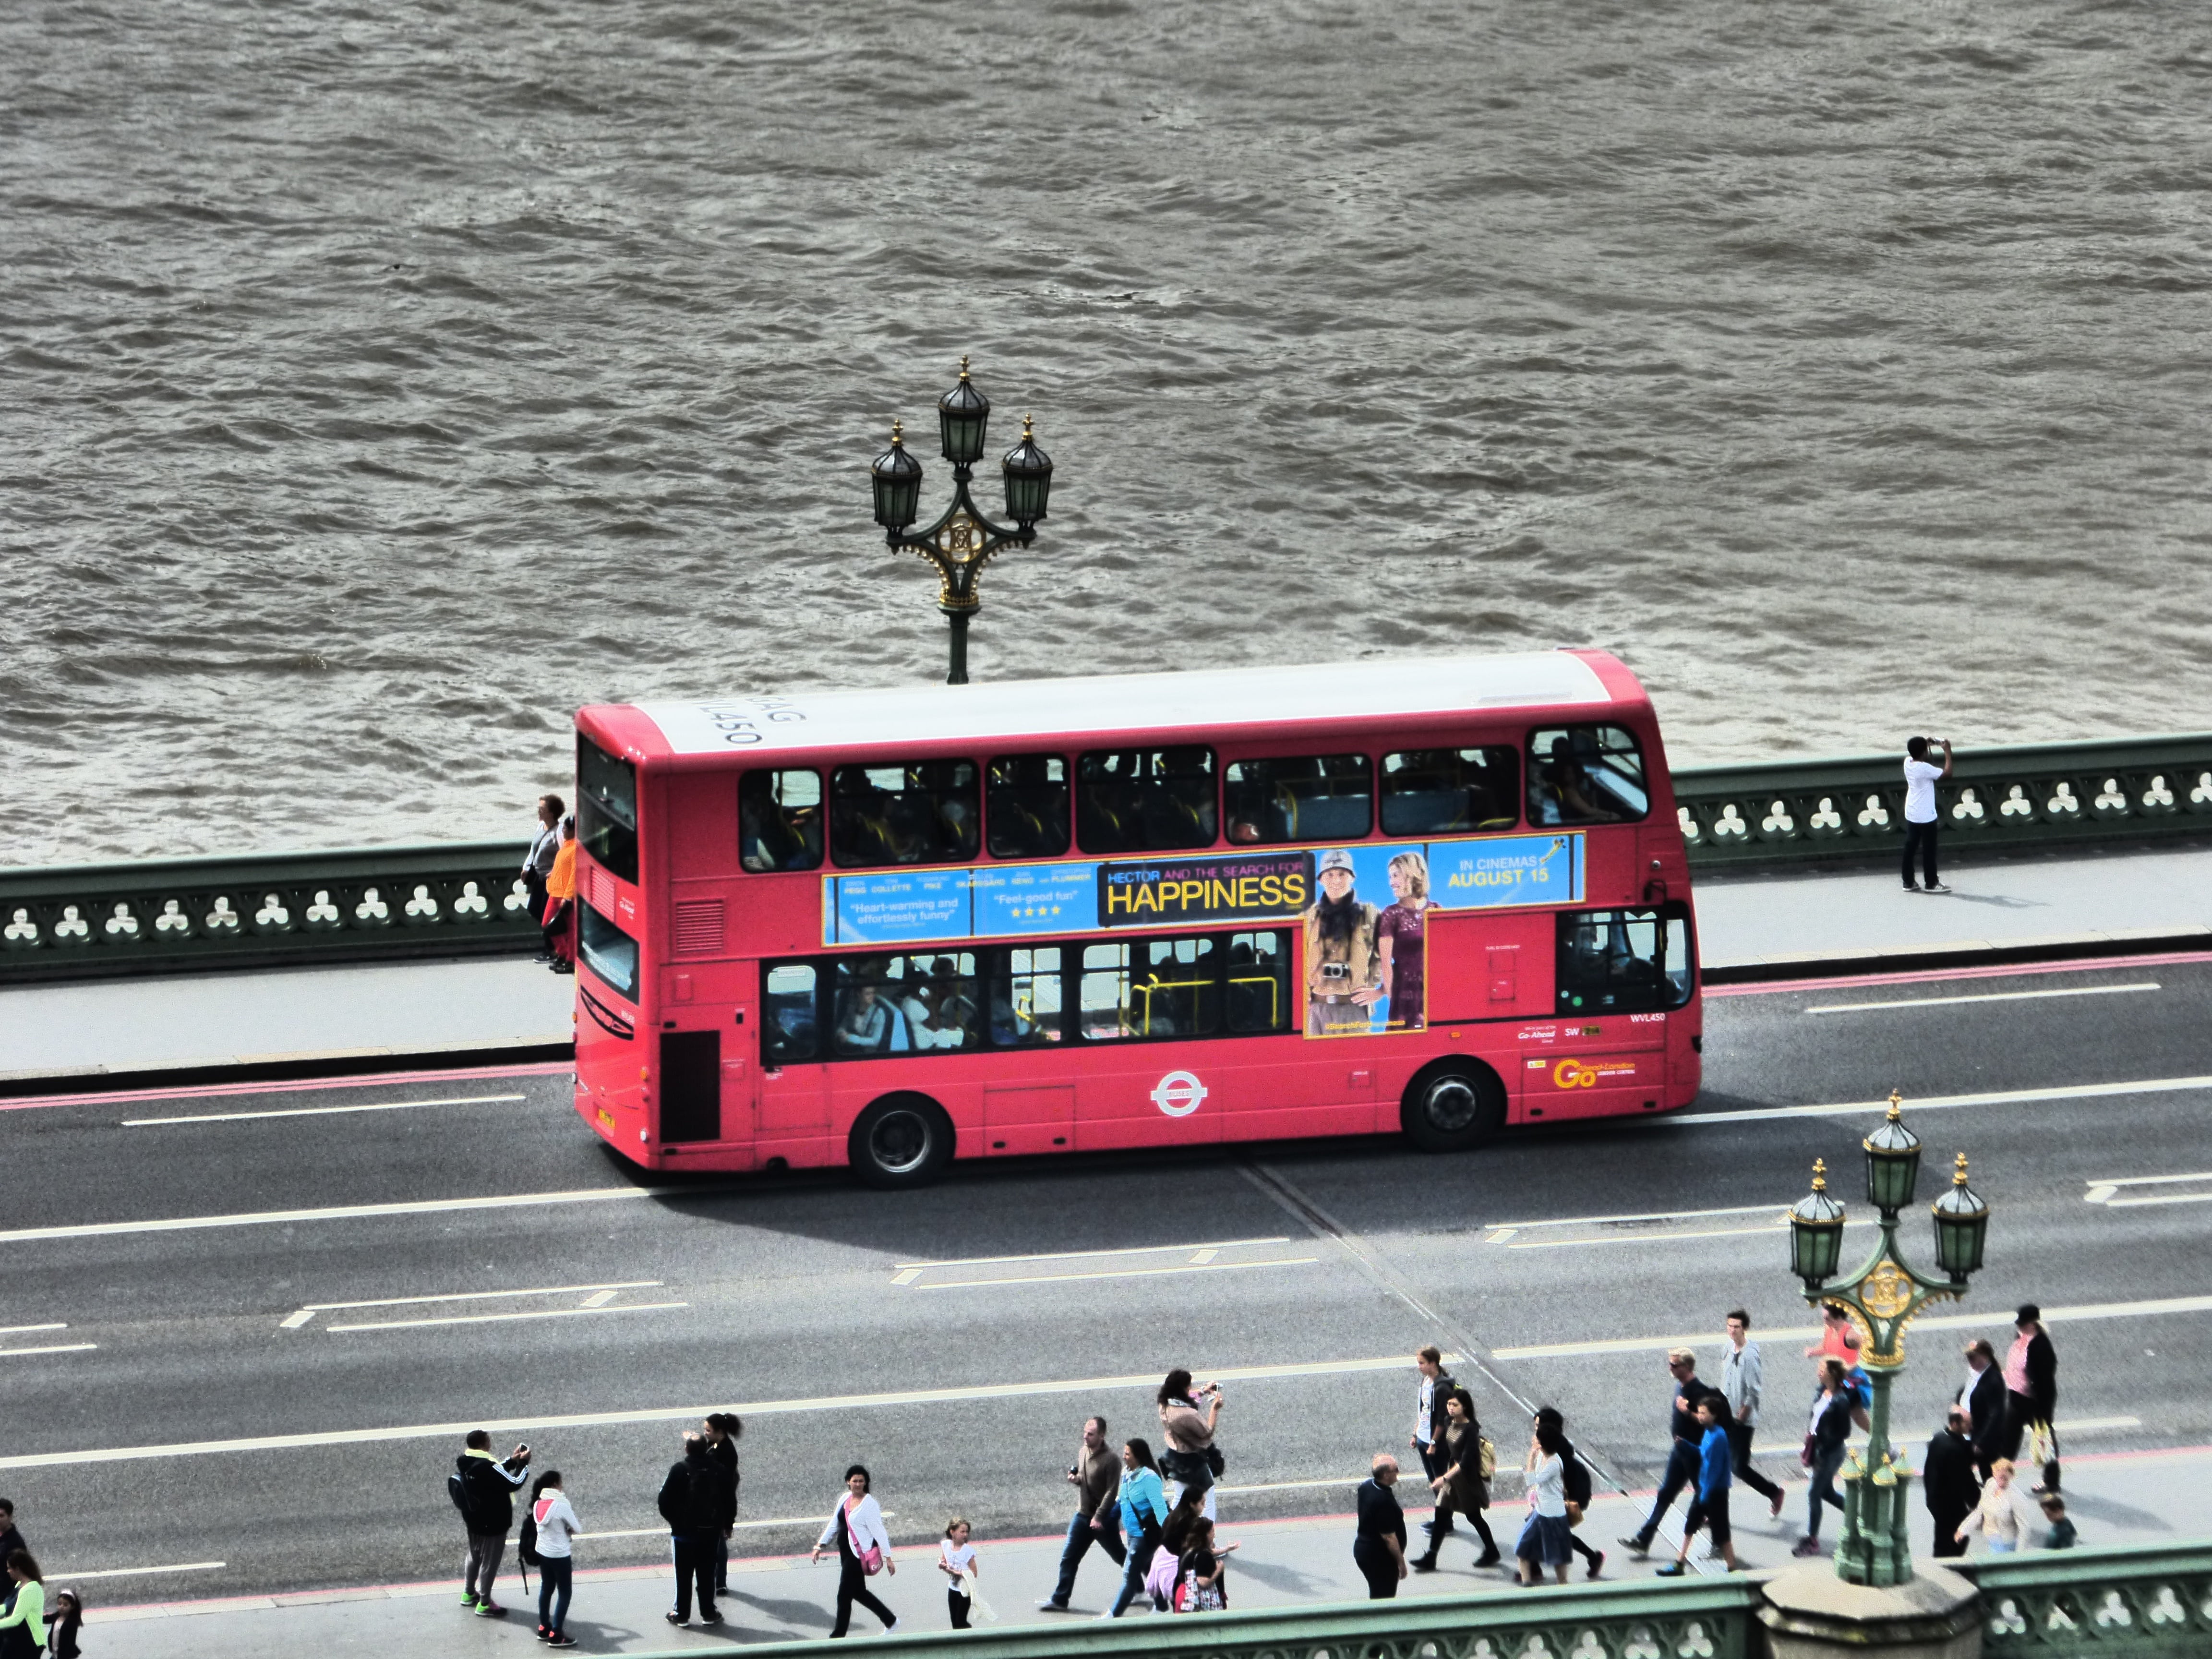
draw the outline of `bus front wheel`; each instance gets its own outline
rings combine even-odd
[[[937,1179],[953,1159],[954,1130],[949,1117],[935,1102],[918,1094],[894,1094],[872,1103],[855,1121],[848,1146],[851,1166],[863,1182],[881,1190],[921,1187]]]
[[[1504,1125],[1507,1108],[1504,1087],[1493,1072],[1479,1062],[1452,1060],[1419,1073],[1407,1090],[1401,1106],[1401,1124],[1408,1138],[1422,1150],[1435,1153],[1468,1151],[1491,1140]]]

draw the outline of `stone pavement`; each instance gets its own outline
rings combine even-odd
[[[534,1603],[521,1596],[511,1555],[501,1585],[510,1614],[500,1621],[471,1617],[458,1606],[458,1565],[453,1581],[104,1608],[93,1583],[84,1647],[98,1659],[167,1659],[220,1652],[228,1659],[349,1659],[349,1656],[433,1653],[492,1659],[534,1652]],[[672,1582],[664,1564],[637,1565],[663,1547],[654,1538],[591,1539],[580,1540],[570,1627],[582,1653],[701,1652],[741,1644],[827,1636],[837,1577],[834,1559],[810,1565],[804,1553],[733,1559],[722,1628],[673,1630],[664,1620]],[[2212,1446],[2069,1458],[2064,1473],[2069,1510],[2086,1545],[2166,1542],[2212,1536]],[[1237,1525],[1233,1492],[1223,1499],[1223,1540],[1239,1543],[1229,1576],[1232,1606],[1255,1607],[1361,1599],[1364,1589],[1350,1559],[1351,1521],[1346,1513]],[[1071,1615],[1043,1613],[1034,1604],[1052,1585],[1060,1545],[1056,1534],[1011,1540],[981,1539],[979,1587],[1005,1625],[1069,1624],[1101,1610],[1116,1582],[1109,1561],[1095,1550],[1081,1568]],[[898,1573],[872,1583],[910,1631],[947,1629],[943,1577],[934,1569],[933,1519],[896,1522]],[[1744,1488],[1733,1506],[1739,1558],[1748,1571],[1784,1567],[1802,1532],[1806,1486],[1790,1484],[1782,1518],[1775,1522]],[[1648,1496],[1601,1496],[1580,1532],[1607,1553],[1606,1578],[1650,1576],[1662,1558],[1633,1561],[1614,1540],[1634,1528]],[[1444,1548],[1441,1570],[1407,1580],[1407,1596],[1513,1590],[1503,1571],[1476,1571],[1464,1532]],[[1509,1557],[1522,1512],[1518,1503],[1501,1502],[1490,1514]],[[787,1548],[811,1541],[817,1522],[796,1522],[781,1537]],[[332,1577],[370,1577],[374,1563],[337,1563]],[[1929,1520],[1915,1502],[1916,1551],[1928,1550]],[[854,1635],[874,1633],[874,1620],[858,1613]],[[1348,1509],[1351,1482],[1325,1498]],[[1409,1509],[1416,1549],[1425,1511]],[[50,1587],[70,1583],[67,1572],[48,1572]],[[588,1518],[589,1494],[576,1494]],[[1833,1541],[1834,1511],[1824,1532]]]
[[[456,1064],[573,1038],[571,981],[522,959],[481,960],[210,973],[0,988],[0,1084],[97,1074],[125,1085],[165,1071],[295,1058],[374,1060],[399,1054]],[[1695,890],[1706,965],[1797,963],[1815,973],[1824,959],[1860,962],[1893,952],[1901,968],[1930,950],[1965,951],[2070,939],[2090,949],[2114,937],[2201,935],[2212,948],[2212,848],[2102,851],[2087,848],[1948,867],[1951,896],[1907,896],[1889,868],[1701,877]]]

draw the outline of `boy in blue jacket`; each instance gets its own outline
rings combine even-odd
[[[1738,1570],[1729,1518],[1729,1498],[1734,1478],[1732,1445],[1726,1430],[1729,1413],[1724,1397],[1711,1393],[1699,1399],[1695,1410],[1701,1430],[1697,1496],[1685,1521],[1682,1543],[1675,1561],[1658,1569],[1659,1577],[1678,1577],[1685,1574],[1690,1541],[1702,1524],[1709,1528],[1711,1542],[1731,1571]]]

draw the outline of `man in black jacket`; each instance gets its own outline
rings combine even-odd
[[[1671,1407],[1671,1448],[1662,1481],[1644,1525],[1634,1534],[1622,1536],[1620,1541],[1639,1558],[1648,1553],[1662,1517],[1682,1489],[1698,1477],[1700,1468],[1700,1446],[1705,1428],[1695,1416],[1698,1401],[1709,1395],[1722,1399],[1721,1394],[1696,1377],[1696,1357],[1691,1350],[1677,1348],[1669,1352],[1668,1368],[1676,1385]]]
[[[501,1617],[506,1611],[494,1601],[493,1591],[507,1534],[514,1522],[513,1492],[525,1483],[531,1455],[527,1445],[519,1444],[504,1462],[493,1458],[488,1431],[476,1430],[465,1436],[465,1450],[455,1462],[462,1489],[462,1512],[468,1539],[462,1606],[483,1617]]]
[[[1976,1469],[1981,1480],[1988,1480],[1991,1462],[2002,1453],[2001,1443],[2007,1424],[2007,1402],[2002,1375],[1997,1366],[1992,1346],[1986,1340],[1977,1339],[1964,1350],[1970,1371],[1970,1382],[1960,1390],[1960,1402],[1966,1411]]]
[[[738,1489],[741,1480],[736,1442],[742,1432],[742,1419],[734,1413],[719,1412],[708,1414],[703,1422],[708,1453],[724,1479],[726,1491],[717,1490],[720,1502],[715,1547],[715,1589],[718,1598],[726,1593],[728,1553],[738,1510]]]
[[[1923,1468],[1925,1503],[1934,1525],[1935,1554],[1939,1557],[1964,1556],[1966,1546],[1955,1535],[1966,1516],[1979,1503],[1981,1485],[1976,1471],[1974,1446],[1968,1436],[1968,1418],[1964,1407],[1954,1404],[1948,1411],[1946,1426],[1930,1437]]]
[[[1419,1455],[1426,1480],[1433,1480],[1443,1473],[1445,1464],[1442,1455],[1444,1431],[1449,1416],[1447,1403],[1457,1384],[1443,1366],[1440,1350],[1432,1344],[1420,1348],[1415,1361],[1421,1381],[1418,1389],[1413,1434],[1407,1443]],[[1437,1540],[1452,1531],[1451,1517],[1446,1514],[1440,1534],[1434,1520],[1423,1525]]]
[[[665,1616],[670,1624],[682,1626],[689,1622],[695,1583],[701,1623],[712,1627],[724,1621],[714,1603],[715,1543],[720,1539],[725,1490],[732,1492],[727,1503],[733,1511],[734,1495],[726,1474],[711,1455],[704,1434],[690,1431],[684,1436],[684,1456],[671,1467],[658,1498],[658,1510],[671,1528],[676,1582],[675,1606]]]

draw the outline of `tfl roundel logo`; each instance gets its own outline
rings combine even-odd
[[[1196,1111],[1207,1097],[1208,1091],[1194,1073],[1183,1069],[1167,1073],[1157,1084],[1150,1097],[1161,1112],[1171,1117],[1185,1117]]]

